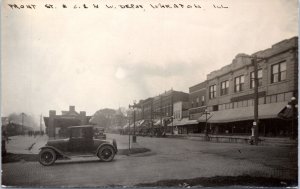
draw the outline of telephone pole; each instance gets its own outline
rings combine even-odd
[[[24,119],[25,113],[22,112],[21,114],[22,118],[22,135],[24,132]]]
[[[42,133],[42,119],[43,117],[41,113],[40,118],[40,133]]]
[[[134,102],[134,104],[132,105],[128,105],[130,106],[128,107],[133,109],[133,127],[134,125],[133,130],[133,136],[132,137],[133,143],[136,143],[136,130],[135,126],[136,118],[136,108],[139,108],[140,106]]]
[[[254,144],[257,145],[258,145],[258,129],[259,125],[258,114],[258,72],[257,74],[258,70],[257,61],[256,62],[257,57],[255,55],[251,60],[251,62],[254,67],[254,121],[253,125],[254,131]]]
[[[254,83],[254,120],[253,124],[254,134],[254,141],[253,141],[255,145],[258,145],[259,139],[259,133],[258,131],[259,127],[258,110],[258,99],[259,101],[258,92],[258,61],[263,60],[267,60],[267,58],[262,57],[258,57],[255,55],[253,56],[248,56],[246,57],[251,58],[251,62],[254,68],[254,79],[253,77]]]

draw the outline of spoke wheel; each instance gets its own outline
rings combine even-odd
[[[51,165],[55,162],[56,158],[56,153],[51,149],[44,149],[40,152],[39,157],[39,161],[42,165],[47,166]]]
[[[98,152],[97,156],[99,157],[101,161],[107,162],[112,161],[115,155],[115,153],[113,147],[111,146],[106,145],[106,146],[101,147]]]

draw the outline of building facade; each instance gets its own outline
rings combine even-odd
[[[205,111],[207,103],[207,94],[206,90],[207,86],[207,82],[205,81],[203,82],[202,82],[189,88],[189,101],[190,105],[189,114],[189,118],[192,120],[196,120],[203,115],[204,110]]]
[[[212,128],[211,132],[216,134],[223,133],[232,133],[247,134],[251,133],[251,129],[253,124],[254,108],[254,68],[248,55],[242,54],[238,54],[232,62],[232,63],[218,70],[214,71],[207,75],[206,87],[207,109],[212,116],[209,122]],[[279,119],[277,115],[288,103],[293,96],[298,97],[298,38],[296,37],[285,40],[274,45],[270,48],[250,55],[265,58],[258,62],[258,70],[257,74],[258,78],[259,114],[258,112],[260,122],[259,127],[259,134],[265,136],[288,136],[291,131],[291,127],[289,122]],[[198,120],[203,122],[203,117]]]
[[[89,124],[89,120],[91,119],[91,116],[86,116],[86,112],[84,111],[80,111],[79,113],[75,110],[75,106],[69,106],[69,110],[67,111],[62,111],[62,115],[57,115],[55,110],[50,110],[49,113],[49,117],[44,117],[44,120],[46,128],[46,132],[49,137],[54,137],[52,138],[59,137],[66,137],[68,134],[67,128],[70,126],[76,126]]]

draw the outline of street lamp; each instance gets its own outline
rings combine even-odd
[[[205,116],[205,121],[206,119],[205,126],[205,140],[208,141],[209,139],[209,137],[208,132],[209,134],[208,129],[208,115],[210,115],[210,113],[206,108],[204,112]]]
[[[136,117],[136,111],[135,111],[137,107],[140,107],[136,104],[135,100],[133,105],[130,105],[129,103],[129,108],[132,108],[133,110],[133,125],[134,123],[133,131],[132,142],[135,143],[136,143],[136,131],[135,127]]]

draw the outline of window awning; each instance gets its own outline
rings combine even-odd
[[[127,124],[123,126],[123,130],[124,129],[128,128],[129,124],[127,122]]]
[[[139,120],[141,121],[137,121],[136,125],[137,127],[141,127],[145,121],[146,120]]]
[[[229,122],[240,121],[253,120],[254,118],[254,106],[248,106],[250,107],[246,107],[231,109],[224,110],[211,112],[210,113],[211,118],[207,121],[210,123],[224,123]],[[278,117],[278,113],[287,105],[287,102],[278,102],[280,103],[275,103],[265,104],[259,105],[258,110],[258,118],[261,119],[277,118]],[[205,120],[205,115],[203,115],[197,120],[201,121]]]
[[[172,122],[167,125],[169,126],[174,126],[187,125],[191,125],[198,124],[198,121],[196,120],[189,120],[188,118],[184,118],[180,120],[174,119],[173,121],[173,125]]]

